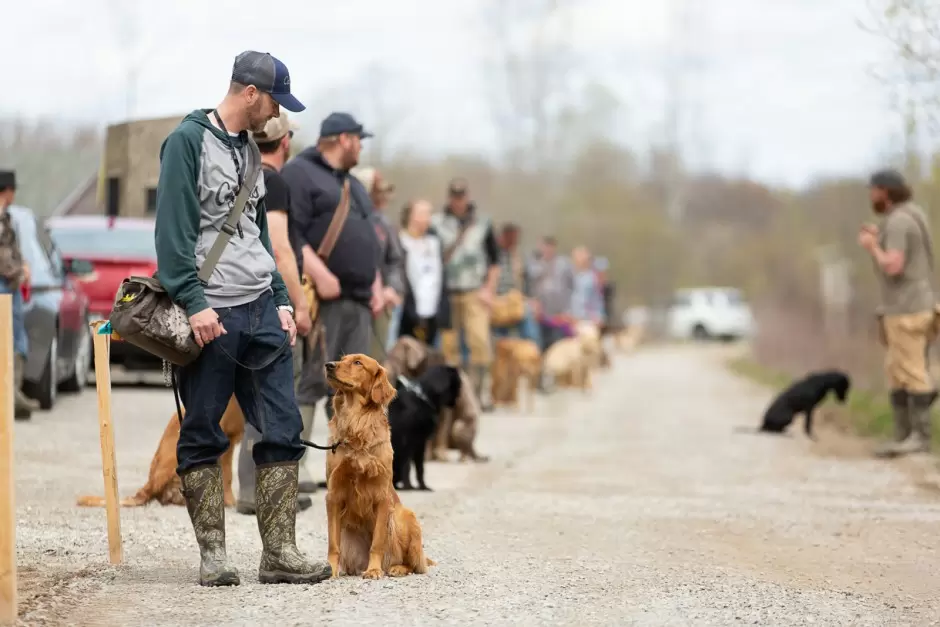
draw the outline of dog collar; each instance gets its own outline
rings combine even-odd
[[[433,408],[434,406],[432,402],[418,383],[409,379],[403,375],[398,375],[397,380],[409,391],[416,395],[421,400]]]

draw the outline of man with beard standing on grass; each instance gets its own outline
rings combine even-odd
[[[936,302],[931,283],[933,270],[933,244],[925,212],[913,202],[912,192],[901,174],[892,170],[882,170],[871,176],[870,195],[873,211],[882,218],[881,226],[864,225],[859,234],[859,244],[871,255],[881,288],[881,306],[879,310],[881,340],[887,348],[885,367],[895,425],[895,441],[879,449],[876,454],[882,458],[913,453],[929,452],[931,441],[931,406],[937,398],[937,392],[928,370],[928,346],[935,336]]]
[[[246,50],[235,58],[229,91],[215,110],[193,110],[168,137],[161,148],[155,234],[159,280],[172,299],[185,309],[196,341],[203,349],[198,358],[179,372],[180,391],[185,409],[177,451],[182,489],[201,554],[199,583],[206,586],[237,585],[241,579],[226,555],[222,475],[218,460],[230,443],[218,424],[234,392],[248,422],[263,435],[251,450],[256,467],[256,504],[258,525],[263,545],[258,577],[262,583],[316,583],[332,575],[329,563],[309,561],[297,548],[295,538],[299,462],[305,450],[300,440],[302,425],[294,395],[291,348],[296,334],[288,292],[276,266],[267,226],[264,178],[258,176],[230,239],[205,284],[198,275],[235,204],[238,194],[260,167],[260,155],[248,132],[261,132],[268,121],[279,116],[280,106],[297,113],[305,108],[290,92],[290,80],[286,65],[269,54]]]

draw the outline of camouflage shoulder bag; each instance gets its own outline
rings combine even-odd
[[[151,277],[132,276],[124,280],[116,295],[110,318],[112,329],[125,341],[176,366],[185,366],[193,362],[201,354],[201,349],[195,341],[186,311],[172,300],[160,282],[157,274]],[[198,273],[199,280],[206,286],[232,235],[237,232],[237,226],[260,173],[260,153],[254,141],[249,138],[249,150],[253,154],[255,167],[246,178],[237,195],[235,202]]]

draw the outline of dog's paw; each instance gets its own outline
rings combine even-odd
[[[364,572],[362,576],[365,579],[369,579],[376,580],[382,578],[383,574],[382,569],[372,568],[374,569],[369,569]]]
[[[406,576],[411,574],[411,569],[406,566],[402,565],[394,565],[389,568],[388,573],[389,577],[401,577]]]
[[[426,562],[429,567],[433,566],[437,566],[437,562],[433,560],[430,558],[426,557]]]

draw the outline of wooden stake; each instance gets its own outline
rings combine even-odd
[[[120,509],[111,403],[110,352],[110,335],[100,335],[97,328],[105,322],[99,321],[91,323],[94,341],[94,353],[100,438],[108,530],[109,556],[111,564],[121,564],[123,560],[123,552],[120,519]]]
[[[17,590],[16,550],[15,487],[13,470],[14,404],[14,375],[12,295],[0,295],[0,625],[13,625],[17,618],[18,609]]]

